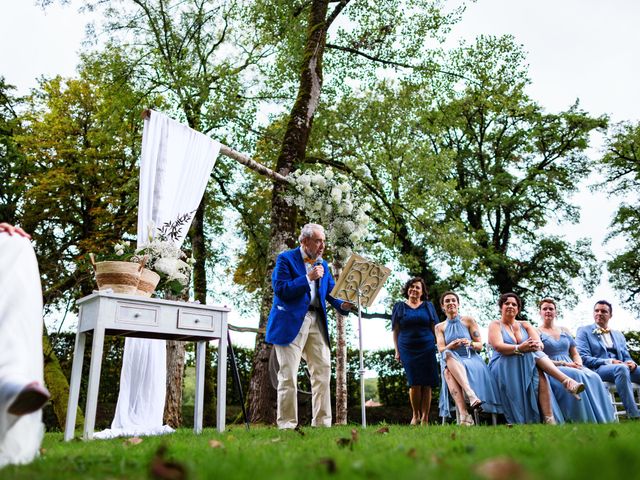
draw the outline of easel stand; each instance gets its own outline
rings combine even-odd
[[[331,294],[335,298],[339,298],[356,304],[358,309],[359,355],[359,367],[361,395],[362,426],[366,428],[365,386],[363,352],[362,307],[367,307],[371,305],[389,274],[391,269],[376,264],[354,253],[348,260]]]

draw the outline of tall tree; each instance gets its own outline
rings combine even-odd
[[[442,14],[440,2],[382,0],[377,2],[341,0],[313,0],[303,3],[261,1],[255,2],[255,24],[264,37],[276,41],[278,48],[272,70],[271,82],[277,83],[277,90],[290,89],[293,82],[297,80],[297,95],[290,111],[275,169],[279,173],[286,176],[304,163],[315,114],[324,94],[324,101],[329,102],[346,94],[347,79],[366,82],[375,77],[378,67],[391,66],[396,69],[413,59],[424,68],[432,67],[426,40],[444,31],[457,17],[457,10],[449,15]],[[271,197],[269,250],[265,256],[269,261],[266,273],[270,276],[278,253],[295,243],[296,210],[285,201],[286,189],[283,184],[274,184]],[[273,392],[269,381],[268,362],[271,346],[266,344],[262,335],[258,335],[249,394],[249,402],[253,421],[274,421]],[[269,283],[264,290],[261,305],[260,328],[266,325],[272,294]],[[346,422],[346,407],[341,404],[336,420],[339,424]],[[336,55],[325,64],[325,57],[330,48]],[[331,81],[327,87],[324,82],[327,72]],[[344,21],[350,28],[338,27]]]
[[[640,259],[637,254],[640,249],[640,198],[638,193],[640,189],[640,123],[623,122],[617,125],[610,132],[605,145],[605,154],[602,160],[602,169],[605,179],[597,187],[610,195],[614,195],[622,200],[611,223],[608,241],[615,238],[624,241],[624,246],[607,264],[611,282],[625,305],[637,314],[640,314]]]
[[[378,223],[377,238],[387,248],[400,254],[400,259],[407,269],[428,279],[434,297],[446,286],[463,286],[483,277],[498,292],[515,291],[526,296],[547,292],[572,303],[577,298],[573,278],[581,279],[587,292],[597,283],[598,267],[587,240],[572,243],[541,231],[552,219],[569,224],[577,220],[577,209],[569,203],[570,195],[590,170],[591,163],[584,153],[590,132],[606,125],[606,117],[592,118],[576,105],[559,114],[548,114],[524,93],[528,83],[523,53],[510,38],[480,37],[475,44],[452,51],[449,69],[461,77],[418,74],[400,82],[383,82],[367,91],[341,102],[323,112],[314,161],[336,166],[351,174],[371,198],[372,218]]]

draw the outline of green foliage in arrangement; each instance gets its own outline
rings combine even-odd
[[[252,428],[249,432],[239,425],[221,434],[207,428],[200,436],[182,428],[172,435],[103,441],[63,443],[61,434],[47,434],[44,439],[42,456],[29,465],[6,467],[1,473],[3,478],[20,479],[44,478],[51,479],[125,478],[254,479],[257,475],[264,479],[358,479],[397,478],[408,479],[445,478],[450,480],[485,479],[511,479],[582,480],[593,477],[595,471],[599,480],[616,480],[635,477],[632,472],[640,470],[640,457],[636,454],[640,433],[636,424],[624,421],[620,424],[547,426],[537,425],[482,427],[437,426],[417,427],[390,425],[372,425],[365,429],[356,425],[326,429],[304,428],[300,431],[280,431],[273,428]]]

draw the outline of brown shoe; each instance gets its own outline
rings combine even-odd
[[[35,381],[25,386],[20,392],[16,398],[8,408],[8,413],[18,416],[25,415],[36,411],[43,407],[49,399],[50,395],[48,391],[36,381]]]

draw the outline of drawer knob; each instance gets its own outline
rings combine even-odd
[[[194,320],[194,323],[199,323],[200,320],[197,318]]]
[[[138,318],[140,317],[140,313],[136,312],[133,316],[134,318]]]

